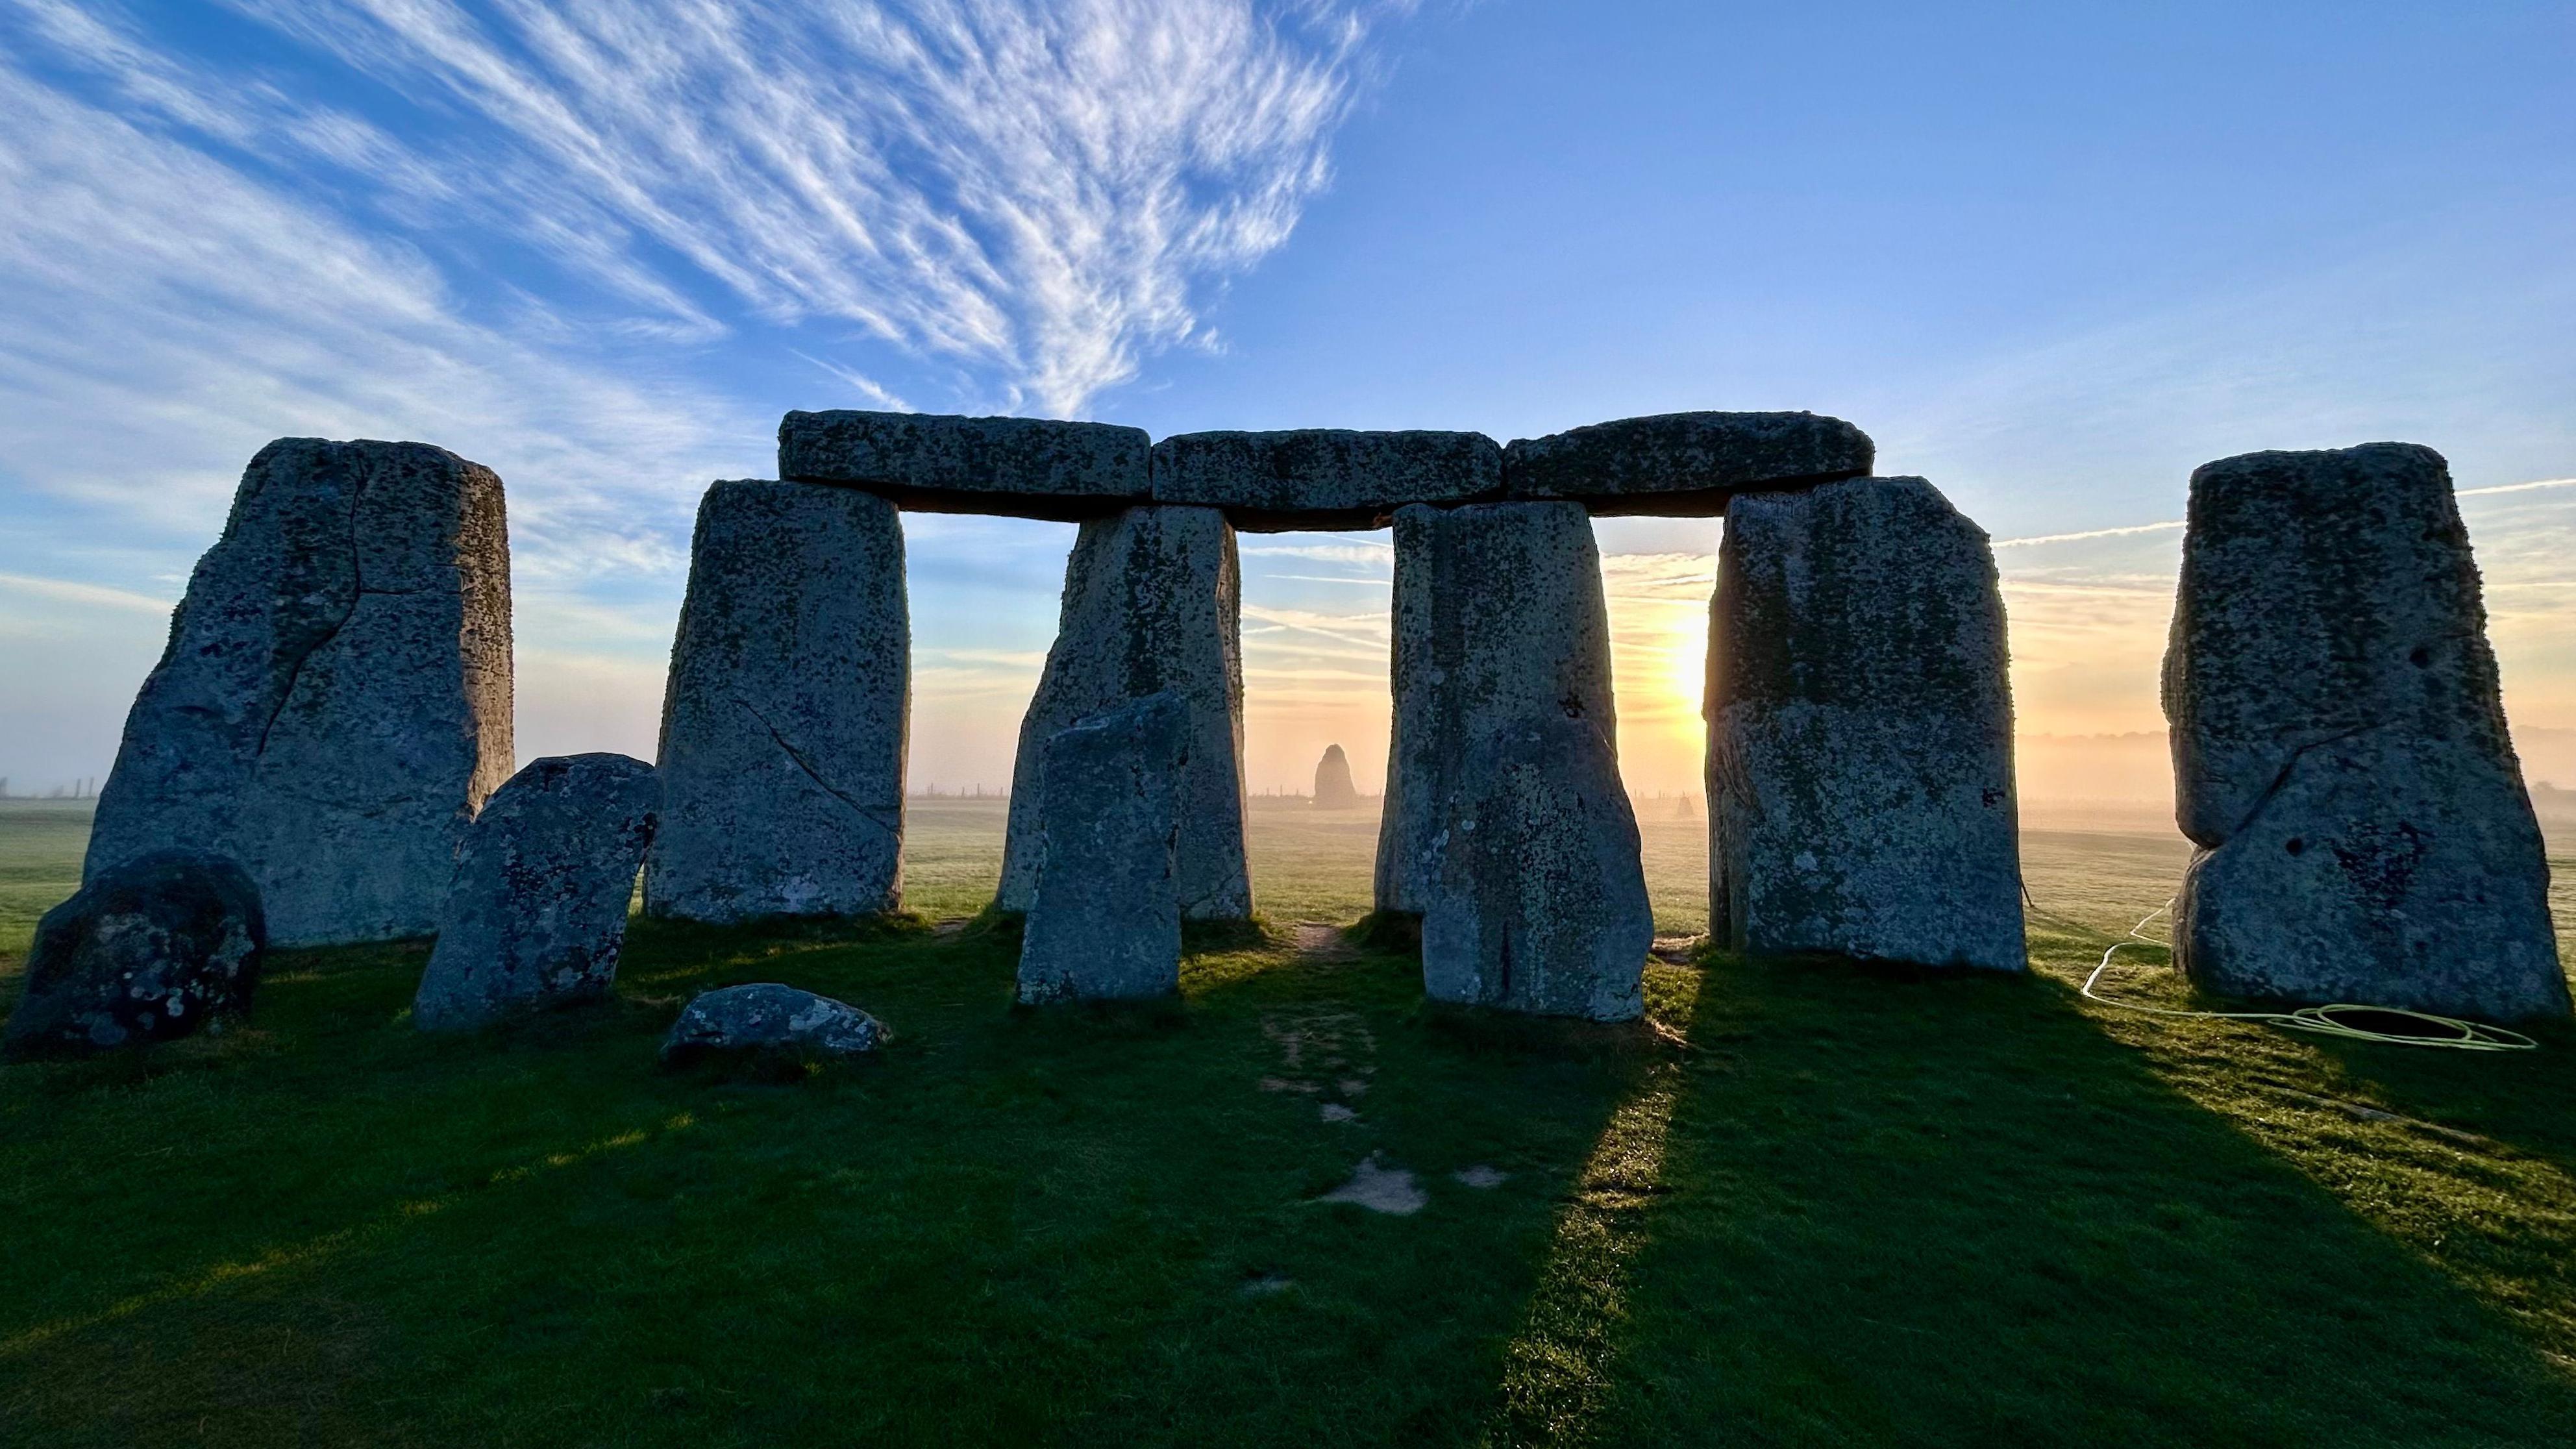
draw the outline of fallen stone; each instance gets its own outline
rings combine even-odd
[[[1181,913],[1175,854],[1180,828],[1176,787],[1190,753],[1189,711],[1177,696],[1162,692],[1057,732],[1045,741],[1037,881],[1025,924],[1017,977],[1017,1000],[1026,1003],[1166,997],[1177,992]]]
[[[527,1011],[594,1000],[607,994],[613,984],[639,870],[654,831],[658,786],[652,766],[619,754],[599,753],[538,759],[512,777],[489,801],[460,849],[436,944],[415,997],[414,1022],[422,1030],[471,1030]]]
[[[1489,1190],[1500,1186],[1509,1179],[1509,1174],[1487,1165],[1480,1164],[1461,1169],[1452,1174],[1453,1179],[1463,1186],[1478,1190]]]
[[[851,1058],[873,1052],[892,1036],[874,1016],[844,1002],[780,984],[755,982],[702,993],[690,1001],[667,1035],[659,1057],[664,1066],[677,1067],[712,1058],[741,1058],[801,1062]]]
[[[1059,630],[1020,732],[997,905],[1005,911],[1029,911],[1035,898],[1046,741],[1062,730],[1156,693],[1171,691],[1186,708],[1189,734],[1186,771],[1176,784],[1180,826],[1178,895],[1185,919],[1240,920],[1251,916],[1252,898],[1244,838],[1239,570],[1233,532],[1216,509],[1149,506],[1083,525],[1068,563]]]
[[[1362,802],[1354,784],[1347,756],[1338,743],[1328,746],[1316,769],[1314,784],[1313,805],[1320,809],[1356,809]]]
[[[219,1016],[245,1014],[258,979],[265,940],[263,913],[255,884],[233,861],[210,853],[175,850],[150,853],[98,871],[78,892],[40,918],[27,959],[23,995],[8,1020],[5,1055],[11,1060],[82,1055],[187,1036]]]
[[[1151,453],[1155,502],[1224,508],[1235,528],[1254,532],[1383,527],[1395,508],[1411,503],[1450,503],[1500,499],[1503,494],[1502,450],[1487,436],[1468,432],[1308,429],[1266,432],[1217,431],[1175,435],[1156,442]]]
[[[1631,1021],[1642,1015],[1642,975],[1654,925],[1642,870],[1639,835],[1611,745],[1591,720],[1543,715],[1509,727],[1473,747],[1438,816],[1441,872],[1424,905],[1421,934],[1425,995],[1435,1001],[1605,1022]]]
[[[1505,492],[1514,500],[1561,499],[1582,502],[1596,515],[1719,516],[1735,494],[1752,490],[1807,485],[1868,474],[1874,461],[1874,444],[1862,431],[1842,420],[1804,412],[1687,412],[1612,421],[1509,444],[1504,451]]]
[[[1761,953],[1809,952],[2009,971],[2026,970],[2004,614],[1987,537],[1921,478],[1864,478],[1826,484],[1809,491],[1744,495],[1728,509],[1711,617],[1707,792],[1710,805],[1712,934],[1732,949]]]
[[[1596,544],[1584,508],[1573,503],[1499,503],[1448,509],[1409,506],[1395,515],[1392,639],[1393,728],[1376,866],[1375,905],[1380,912],[1420,915],[1439,876],[1447,795],[1464,783],[1465,758],[1477,743],[1544,717],[1590,721],[1613,750],[1616,738],[1607,616]]]
[[[95,818],[83,878],[162,849],[205,849],[237,860],[258,887],[273,945],[306,946],[422,936],[433,930],[457,844],[480,804],[507,775],[512,754],[512,647],[507,539],[501,481],[488,469],[426,444],[285,438],[264,447],[245,472],[221,538],[199,561],[173,621],[167,650],[139,690]]]
[[[2176,765],[2178,825],[2199,847],[2176,906],[2175,961],[2201,986],[2222,994],[2310,1004],[2349,1002],[2496,1020],[2567,1016],[2570,1002],[2551,927],[2544,848],[2507,730],[2474,561],[2443,457],[2421,446],[2383,442],[2337,451],[2256,453],[2210,463],[2193,473],[2180,588],[2165,669],[2165,703]]]
[[[908,510],[995,514],[1064,520],[1096,519],[1152,500],[1149,438],[1142,430],[1106,424],[1012,417],[976,417],[840,410],[786,413],[779,431],[779,472],[782,479],[855,487],[880,494]]]
[[[909,692],[909,639],[903,535],[895,505],[867,493],[798,483],[736,481],[715,483],[702,500],[665,698],[659,760],[663,804],[644,880],[646,911],[656,917],[723,923],[782,917],[857,917],[898,909],[901,900],[903,804]]]

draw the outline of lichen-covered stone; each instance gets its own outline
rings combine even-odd
[[[875,1051],[892,1035],[873,1015],[844,1002],[780,984],[754,982],[705,992],[692,999],[668,1033],[659,1055],[664,1066],[681,1067],[702,1059],[723,1057],[807,1061],[856,1057]]]
[[[1597,548],[1584,508],[1572,503],[1497,503],[1456,508],[1408,507],[1395,514],[1392,648],[1393,726],[1376,867],[1375,905],[1382,912],[1420,914],[1439,875],[1447,796],[1465,782],[1468,756],[1479,743],[1542,717],[1588,720],[1615,752],[1616,732],[1607,615]]]
[[[1158,441],[1151,452],[1155,502],[1221,507],[1238,530],[1267,531],[1381,527],[1396,508],[1408,503],[1452,503],[1499,499],[1503,493],[1502,451],[1489,437],[1469,432],[1306,429],[1265,432],[1216,431],[1176,435]]]
[[[1013,417],[968,417],[906,413],[839,410],[786,413],[779,434],[779,474],[784,479],[852,486],[883,494],[907,509],[1074,520],[1100,517],[1151,500],[1150,440],[1142,430],[1107,424]]]
[[[868,493],[801,483],[733,481],[713,484],[701,504],[665,698],[659,760],[664,797],[645,876],[646,911],[658,917],[726,923],[773,917],[852,917],[899,907],[909,691],[909,641],[903,535],[895,505]]]
[[[1874,461],[1874,443],[1856,427],[1842,420],[1804,412],[1688,412],[1617,420],[1508,444],[1504,454],[1505,492],[1512,499],[1562,499],[1582,502],[1599,515],[1718,516],[1734,494],[1753,489],[1810,484],[1868,474]]]
[[[435,944],[416,996],[413,1021],[422,1030],[471,1030],[522,1012],[604,997],[613,983],[639,870],[654,830],[658,787],[653,767],[624,755],[597,753],[538,759],[512,777],[487,803],[460,849]]]
[[[180,1037],[196,1032],[214,1017],[246,1013],[260,970],[266,933],[258,893],[248,875],[229,859],[206,852],[176,850],[151,853],[99,870],[76,894],[41,917],[28,955],[23,994],[7,1022],[6,1055],[11,1059],[80,1055]]]
[[[1803,491],[1744,495],[1728,511],[1712,608],[1707,709],[1712,935],[1735,949],[1763,953],[1813,952],[2011,971],[2026,969],[2004,616],[1988,538],[1921,478],[1859,478]]]
[[[1176,846],[1183,835],[1179,788],[1192,748],[1190,709],[1178,695],[1160,692],[1057,732],[1045,739],[1037,878],[1024,929],[1016,992],[1022,1003],[1159,997],[1177,991],[1182,909]]]
[[[2179,827],[2200,846],[2176,906],[2176,962],[2204,987],[2226,994],[2309,1003],[2348,1001],[2502,1020],[2568,1015],[2570,1001],[2551,930],[2544,849],[2508,734],[2474,561],[2444,460],[2429,448],[2388,442],[2335,451],[2256,453],[2210,463],[2193,474],[2182,572],[2163,684],[2176,768]]]
[[[1540,713],[1477,741],[1440,814],[1441,868],[1424,904],[1421,938],[1425,993],[1431,1000],[1609,1022],[1633,1020],[1642,1014],[1642,967],[1653,938],[1653,920],[1642,870],[1638,829],[1608,740],[1592,720]]]
[[[1083,525],[1069,560],[1058,634],[1020,732],[998,906],[1009,911],[1031,910],[1036,884],[1045,741],[1064,728],[1157,692],[1171,691],[1187,706],[1191,737],[1186,774],[1176,784],[1181,826],[1179,894],[1185,918],[1232,921],[1249,917],[1253,906],[1244,842],[1239,570],[1233,531],[1216,509],[1147,506]]]
[[[171,847],[211,850],[239,861],[260,890],[272,943],[294,947],[425,935],[433,929],[460,835],[512,760],[512,659],[508,553],[501,481],[488,469],[426,444],[282,439],[261,450],[245,472],[221,538],[197,564],[162,658],[138,692],[97,814],[83,875]]]
[[[1362,803],[1356,790],[1346,754],[1339,743],[1329,744],[1315,771],[1313,802],[1318,809],[1353,809]]]

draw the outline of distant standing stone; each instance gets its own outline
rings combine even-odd
[[[599,753],[538,759],[514,776],[487,804],[460,851],[438,938],[416,996],[413,1020],[423,1030],[469,1030],[533,1009],[604,997],[613,983],[639,867],[654,831],[658,787],[653,767],[623,755]]]
[[[2385,442],[2335,451],[2254,453],[2210,463],[2193,473],[2182,571],[2163,685],[2178,780],[2178,824],[2199,847],[2176,907],[2176,962],[2200,984],[2219,993],[2314,1004],[2345,1001],[2492,1019],[2567,1016],[2570,1002],[2551,929],[2544,848],[2509,738],[2476,570],[2444,459],[2427,447]]]
[[[1045,741],[1038,876],[1018,970],[1018,1000],[1030,1004],[1079,999],[1131,999],[1170,995],[1177,990],[1181,915],[1175,847],[1180,834],[1178,781],[1191,752],[1188,709],[1176,695],[1163,692],[1060,731]]]
[[[140,689],[99,804],[84,877],[170,847],[212,850],[239,861],[259,888],[274,945],[303,946],[427,935],[433,929],[458,842],[479,805],[510,771],[513,681],[508,551],[501,481],[488,469],[426,444],[285,438],[264,447],[246,469],[221,538],[197,564],[162,658]]]
[[[23,995],[8,1021],[5,1053],[11,1060],[84,1054],[188,1036],[216,1016],[247,1012],[260,969],[266,931],[257,890],[246,873],[229,859],[203,852],[173,850],[147,854],[97,872],[76,894],[40,919],[28,957]]]
[[[1440,873],[1448,794],[1466,784],[1466,756],[1480,742],[1546,717],[1588,720],[1615,753],[1616,727],[1606,607],[1596,543],[1584,508],[1573,503],[1498,503],[1455,508],[1407,507],[1395,515],[1392,653],[1393,728],[1376,866],[1375,905],[1379,911],[1421,914]]]
[[[1347,756],[1339,743],[1328,745],[1316,769],[1313,802],[1317,809],[1356,809],[1362,802],[1355,788]]]
[[[1653,919],[1643,876],[1638,831],[1610,744],[1591,720],[1540,714],[1478,741],[1438,818],[1447,842],[1423,914],[1421,941],[1426,996],[1433,1000],[1608,1022],[1634,1020],[1642,1014],[1642,967],[1653,938]]]
[[[878,1049],[892,1035],[875,1017],[847,1003],[780,984],[758,982],[708,991],[690,1001],[668,1034],[659,1056],[665,1066],[680,1066],[707,1057],[738,1056],[802,1059],[848,1058]]]
[[[665,698],[659,760],[664,801],[645,876],[646,910],[657,917],[725,923],[776,917],[850,917],[885,912],[900,906],[905,755],[909,694],[909,639],[903,535],[896,506],[868,493],[801,483],[736,481],[715,483],[702,500]]]
[[[1028,912],[1035,898],[1045,742],[1060,730],[1158,692],[1171,691],[1186,707],[1190,736],[1186,774],[1176,783],[1181,835],[1179,897],[1185,919],[1240,920],[1251,915],[1252,898],[1244,840],[1243,732],[1239,570],[1234,533],[1217,509],[1149,506],[1083,525],[1069,559],[1059,629],[1018,739],[998,907]]]
[[[1804,491],[1742,495],[1728,509],[1711,618],[1708,712],[1712,935],[1734,949],[1763,953],[1813,952],[2008,971],[2026,970],[2004,614],[1987,536],[1921,478],[1855,478]]]

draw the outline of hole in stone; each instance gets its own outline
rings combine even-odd
[[[2292,856],[2297,856],[2302,854],[2305,848],[2304,839],[2293,837],[2285,842],[2285,851]]]
[[[2410,663],[2419,668],[2427,667],[2431,661],[2431,655],[2428,648],[2420,646],[2411,651],[2409,657]]]

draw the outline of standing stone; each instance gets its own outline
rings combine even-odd
[[[673,649],[660,744],[661,818],[645,873],[646,911],[658,917],[725,923],[776,917],[853,917],[899,907],[910,651],[903,536],[894,504],[864,492],[795,483],[735,481],[713,484],[699,508],[688,590]]]
[[[2474,562],[2443,457],[2424,447],[2382,442],[2338,451],[2256,453],[2210,463],[2193,473],[2182,572],[2164,678],[2182,831],[2199,846],[2176,907],[2176,962],[2200,984],[2218,993],[2310,1003],[2355,1002],[2493,1019],[2568,1015],[2570,999],[2552,936],[2543,845],[2508,735]]]
[[[1190,734],[1187,772],[1176,787],[1181,822],[1179,896],[1185,919],[1238,921],[1251,915],[1251,894],[1244,840],[1239,572],[1233,531],[1216,509],[1195,507],[1144,507],[1083,524],[1069,561],[1058,634],[1019,736],[998,907],[1027,912],[1035,898],[1045,742],[1061,729],[1158,692],[1174,692],[1187,708]]]
[[[1339,743],[1329,744],[1316,769],[1314,783],[1313,803],[1316,808],[1339,810],[1356,808],[1362,803],[1354,784],[1347,756]]]
[[[2026,970],[2004,614],[1987,536],[1921,478],[1857,478],[1798,492],[1743,495],[1728,508],[1712,609],[1707,710],[1712,934],[1735,950],[1765,953],[1812,952],[2010,971]]]
[[[1607,616],[1597,549],[1585,509],[1573,503],[1497,503],[1448,509],[1412,505],[1396,513],[1391,676],[1393,725],[1376,867],[1375,904],[1379,912],[1422,914],[1440,874],[1448,794],[1465,786],[1467,756],[1480,743],[1544,717],[1590,721],[1615,762],[1616,733]]]
[[[8,1020],[5,1055],[10,1059],[84,1054],[188,1036],[219,1015],[246,1013],[259,973],[266,931],[256,887],[234,861],[207,853],[177,850],[150,853],[99,871],[77,893],[41,918],[28,956],[23,995]]]
[[[1642,870],[1638,829],[1617,769],[1615,752],[1592,720],[1542,712],[1477,741],[1439,819],[1446,841],[1439,875],[1426,900],[1421,933],[1425,994],[1439,1001],[1609,1022],[1634,1020],[1642,1014],[1642,967],[1653,938],[1653,920]]]
[[[1182,912],[1176,847],[1184,835],[1179,788],[1192,749],[1190,710],[1176,694],[1160,693],[1055,733],[1045,741],[1037,878],[1018,968],[1018,1000],[1030,1004],[1079,999],[1128,999],[1167,996],[1177,991]]]
[[[240,861],[259,889],[273,945],[299,946],[420,936],[433,930],[459,839],[512,760],[512,654],[508,555],[501,481],[488,469],[425,444],[282,439],[261,450],[244,474],[221,538],[197,564],[162,658],[139,691],[97,813],[83,876],[172,847],[208,849]]]
[[[415,998],[414,1021],[423,1030],[475,1029],[519,1012],[601,998],[613,984],[639,869],[654,831],[658,787],[653,767],[624,755],[597,753],[535,760],[490,799],[459,851],[437,941]]]

